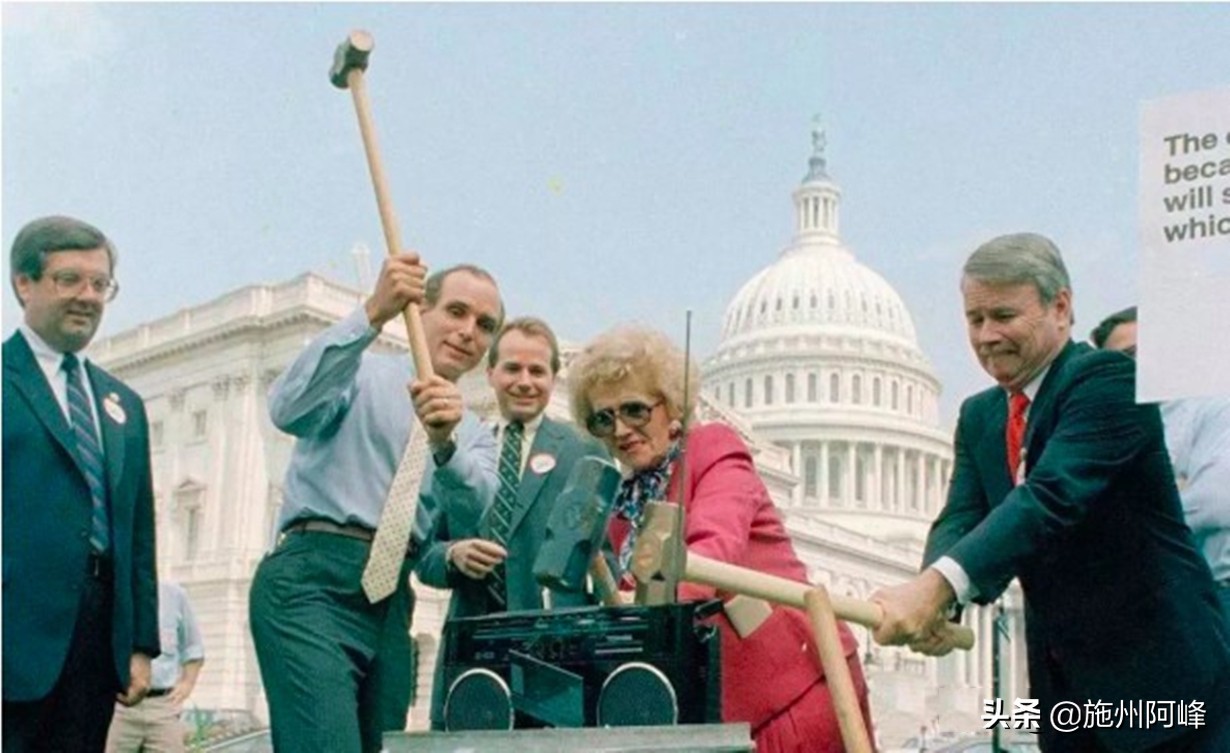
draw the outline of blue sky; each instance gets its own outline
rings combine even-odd
[[[745,280],[773,261],[792,238],[791,193],[806,172],[812,115],[823,113],[829,171],[843,189],[842,236],[848,248],[895,286],[914,316],[920,343],[944,385],[941,414],[950,421],[961,396],[988,385],[965,344],[956,282],[961,261],[978,243],[1004,231],[1033,230],[1052,236],[1064,250],[1073,276],[1079,334],[1137,297],[1138,126],[1142,100],[1230,84],[1230,7],[1219,4],[677,4],[178,4],[4,5],[2,67],[4,269],[14,233],[33,216],[67,212],[103,227],[120,247],[121,296],[109,307],[102,334],[110,334],[249,284],[280,282],[310,269],[354,284],[353,244],[365,242],[377,266],[384,244],[350,98],[326,80],[333,50],[351,28],[367,28],[377,40],[367,83],[404,239],[435,266],[473,260],[498,275],[510,312],[544,315],[567,341],[581,341],[623,320],[649,322],[681,338],[685,309],[694,310],[694,349],[702,358],[716,349],[724,308]],[[6,335],[21,315],[6,285],[2,310]]]

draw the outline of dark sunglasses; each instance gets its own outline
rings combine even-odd
[[[616,418],[630,428],[639,428],[648,423],[654,409],[664,401],[659,400],[650,405],[640,401],[633,401],[622,403],[616,408],[610,408],[592,413],[586,421],[586,426],[589,432],[596,437],[602,438],[611,436],[615,433]]]

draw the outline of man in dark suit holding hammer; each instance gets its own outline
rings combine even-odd
[[[153,499],[146,417],[143,402],[131,389],[80,355],[95,333],[106,305],[116,295],[115,252],[109,240],[96,228],[69,217],[49,217],[30,222],[18,234],[12,246],[11,280],[24,314],[19,330],[3,344],[3,747],[5,751],[102,751],[115,703],[138,704],[150,686],[150,660],[159,654]]]
[[[582,436],[570,426],[545,416],[561,363],[556,337],[545,321],[524,316],[506,323],[494,340],[488,359],[488,380],[496,394],[501,416],[495,429],[500,445],[500,486],[495,499],[476,526],[446,512],[437,524],[433,540],[416,571],[425,584],[453,590],[448,612],[449,618],[587,604],[587,595],[553,591],[545,604],[542,590],[533,573],[536,556],[543,543],[550,514],[576,462],[585,456],[609,457],[605,449],[594,440]],[[437,729],[443,727],[443,701],[448,688],[442,686],[444,652],[442,648],[433,691],[432,722]]]
[[[968,602],[987,603],[997,598],[1014,576],[1019,578],[1025,597],[1031,695],[1039,701],[1040,743],[1043,751],[1221,753],[1230,749],[1230,639],[1218,609],[1210,571],[1196,550],[1183,518],[1156,405],[1135,402],[1135,366],[1129,358],[1072,342],[1073,298],[1066,268],[1054,243],[1036,234],[1017,234],[995,238],[978,248],[964,265],[961,287],[970,342],[982,366],[998,384],[964,401],[956,431],[954,468],[948,500],[928,535],[923,572],[907,584],[881,590],[872,597],[884,607],[884,620],[874,635],[878,643],[907,644],[922,653],[941,654],[951,649],[945,628],[948,609]],[[1199,709],[1203,725],[1147,718],[1143,713],[1160,703],[1183,704],[1185,713]],[[1119,715],[1118,725],[1083,716],[1097,703]]]

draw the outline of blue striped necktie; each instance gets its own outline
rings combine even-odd
[[[110,542],[103,456],[93,415],[83,386],[79,360],[75,354],[69,353],[64,356],[62,366],[67,378],[67,394],[70,418],[79,458],[91,493],[93,514],[90,542],[96,552],[107,553]]]
[[[511,421],[506,428],[498,466],[500,484],[496,499],[491,511],[490,531],[492,540],[506,548],[513,515],[517,506],[520,480],[523,425],[520,421]],[[502,562],[492,570],[488,578],[487,591],[497,611],[504,611],[507,606],[506,572]]]

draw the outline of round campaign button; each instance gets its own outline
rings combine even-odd
[[[109,393],[104,400],[104,407],[105,411],[112,420],[121,425],[126,424],[126,414],[120,403],[119,396],[115,393]]]
[[[547,473],[555,467],[556,461],[554,457],[548,454],[542,453],[530,457],[529,466],[534,473],[541,475]]]

